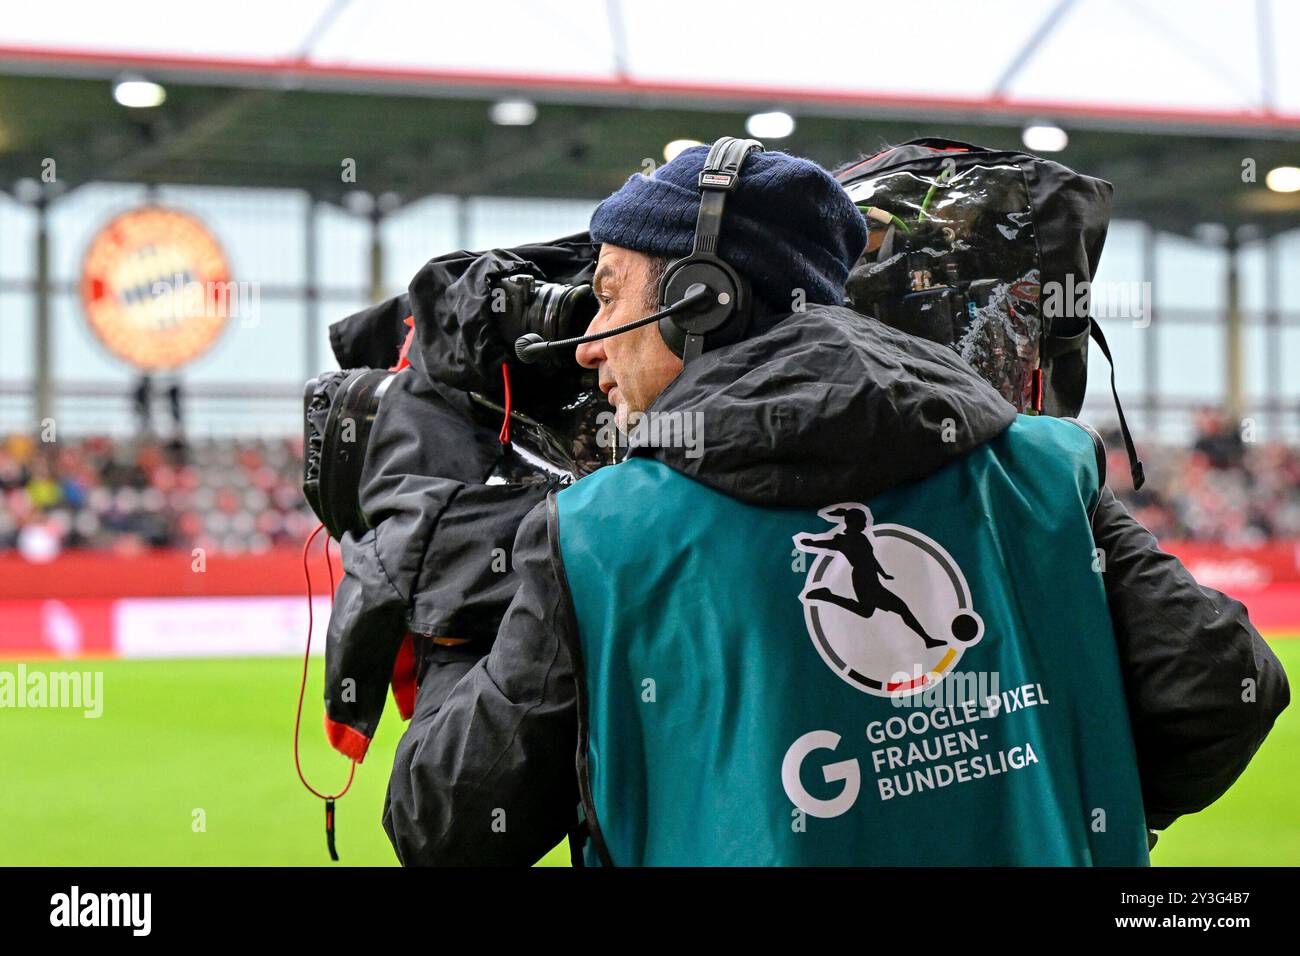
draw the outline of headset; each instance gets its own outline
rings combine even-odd
[[[611,337],[656,322],[665,344],[687,364],[704,352],[706,344],[713,346],[740,337],[752,315],[752,298],[749,283],[717,255],[726,197],[737,188],[745,159],[752,151],[763,151],[764,145],[757,140],[722,137],[712,145],[698,179],[701,200],[691,253],[669,264],[659,282],[657,311],[641,319],[598,333],[549,342],[534,332],[516,339],[515,354],[524,363],[534,363],[549,351],[570,348]]]

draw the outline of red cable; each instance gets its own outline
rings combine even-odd
[[[293,747],[295,767],[300,780],[306,789],[319,798],[327,801],[336,800],[345,794],[351,786],[355,775],[356,761],[351,761],[351,767],[346,784],[337,794],[329,795],[319,792],[308,783],[302,771],[300,763],[300,747],[299,742],[301,717],[308,674],[309,659],[313,624],[312,589],[308,558],[310,548],[315,539],[324,528],[322,523],[311,534],[304,545],[303,554],[303,565],[306,582],[308,606],[308,623],[306,647],[295,722]],[[330,539],[327,535],[324,550],[329,572],[331,592],[331,609],[333,605],[335,583],[330,555]]]
[[[503,363],[502,372],[504,387],[504,418],[498,439],[502,445],[510,445],[510,420],[512,405],[511,387],[507,364]]]

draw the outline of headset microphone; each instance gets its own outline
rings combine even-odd
[[[518,338],[515,343],[515,352],[518,359],[525,363],[532,363],[541,359],[547,351],[569,348],[615,336],[650,324],[668,316],[702,306],[717,295],[703,283],[696,282],[688,287],[683,298],[672,305],[635,321],[597,333],[548,342],[538,333],[529,333]]]

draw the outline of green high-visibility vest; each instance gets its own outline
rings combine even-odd
[[[1103,583],[1104,557],[1095,551],[1089,516],[1099,493],[1097,450],[1085,429],[1057,418],[1020,416],[1002,435],[928,478],[863,501],[845,499],[816,510],[759,507],[733,499],[649,459],[634,458],[584,479],[556,496],[560,549],[576,613],[581,655],[582,789],[591,832],[586,859],[623,865],[1146,865],[1149,856],[1134,746]]]

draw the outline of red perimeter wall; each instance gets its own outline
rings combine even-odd
[[[306,630],[306,602],[301,553],[295,549],[254,556],[208,556],[204,572],[196,573],[190,552],[167,551],[128,556],[97,553],[68,553],[47,564],[32,564],[13,554],[0,555],[0,657],[143,656],[285,653],[299,647]],[[1191,542],[1164,542],[1165,549],[1179,556],[1202,584],[1222,590],[1245,603],[1256,626],[1267,636],[1300,636],[1300,540],[1242,549]],[[311,561],[316,613],[314,632],[322,637],[328,606],[328,572],[318,544]],[[336,581],[343,573],[336,545],[331,551]]]

